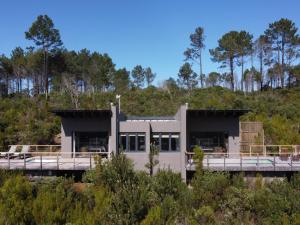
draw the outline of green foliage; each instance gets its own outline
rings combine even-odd
[[[154,175],[153,174],[154,167],[159,164],[159,162],[157,158],[159,154],[159,150],[155,144],[151,144],[150,147],[150,151],[148,156],[149,160],[147,164],[146,163],[145,167],[150,170],[149,171],[150,176]]]
[[[193,159],[195,160],[196,168],[196,172],[198,173],[202,173],[203,167],[204,152],[203,151],[199,146],[195,146],[193,150],[194,152],[194,154]]]

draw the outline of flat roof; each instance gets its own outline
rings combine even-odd
[[[162,120],[160,121],[171,120],[175,120],[174,116],[126,116],[126,120],[134,120],[149,121],[158,121]]]
[[[240,116],[245,114],[251,111],[252,110],[246,109],[188,109],[187,112],[187,114],[197,116],[201,115],[204,116],[222,115],[227,116]]]
[[[107,109],[67,109],[68,110],[54,109],[56,110],[51,110],[51,112],[58,116],[66,118],[88,118],[97,117],[101,117],[105,116],[110,117],[112,116],[112,114],[111,110]]]

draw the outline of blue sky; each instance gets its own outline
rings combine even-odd
[[[217,40],[225,33],[231,30],[247,30],[256,37],[266,29],[269,23],[284,17],[292,20],[300,27],[300,0],[287,0],[283,2],[279,0],[253,0],[249,1],[235,0],[211,0],[207,1],[195,0],[180,1],[176,0],[120,0],[98,1],[87,0],[83,1],[75,0],[9,0],[1,1],[0,14],[0,54],[9,55],[12,49],[17,46],[25,47],[33,44],[25,40],[24,33],[39,14],[46,14],[50,16],[59,30],[65,47],[70,50],[78,50],[85,48],[102,53],[108,53],[118,68],[125,67],[131,70],[135,65],[140,64],[145,67],[150,66],[157,75],[156,84],[170,76],[176,77],[179,68],[183,63],[183,52],[189,45],[189,36],[198,25],[204,27],[206,38],[206,47],[203,57],[204,72],[221,71],[216,63],[211,62],[208,50],[217,46]],[[198,67],[193,68],[198,71]]]

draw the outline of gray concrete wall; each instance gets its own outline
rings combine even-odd
[[[187,112],[188,106],[187,104],[181,106],[178,113],[175,115],[178,115],[178,118],[180,121],[181,126],[180,127],[181,130],[180,135],[180,160],[181,176],[184,181],[186,181],[186,167],[185,153],[187,150]]]
[[[148,158],[150,150],[151,134],[153,132],[175,132],[179,133],[181,125],[179,121],[122,121],[120,123],[120,132],[134,132],[138,133],[141,132],[145,133],[146,141],[146,152],[125,152],[126,156],[132,160],[136,169],[146,171],[145,165],[148,163]],[[181,152],[161,152],[158,157],[159,163],[155,168],[154,173],[159,168],[163,169],[167,169],[169,168],[177,172],[181,172],[181,162],[180,164]]]

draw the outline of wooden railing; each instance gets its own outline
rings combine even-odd
[[[29,148],[29,152],[56,152],[61,151],[61,145],[9,145],[9,150],[11,146],[16,146],[17,148],[17,152],[21,152],[23,147],[26,146],[30,147]]]
[[[249,148],[249,152],[250,156],[254,155],[259,154],[263,156],[273,155],[277,153],[278,154],[292,154],[297,155],[295,154],[300,154],[300,145],[250,145]]]
[[[216,170],[227,171],[300,171],[300,155],[298,149],[299,145],[295,145],[297,151],[285,152],[265,152],[265,154],[253,153],[236,153],[238,154],[230,153],[205,153],[204,158],[202,164],[204,169]],[[186,152],[185,154],[186,170],[195,170],[197,162],[194,158],[194,152]]]
[[[88,170],[94,168],[98,159],[100,159],[103,161],[108,160],[111,156],[111,152],[78,152],[74,153],[70,152],[37,152],[36,151],[32,152],[25,153],[17,152],[12,153],[6,152],[0,152],[0,169],[19,170]]]

